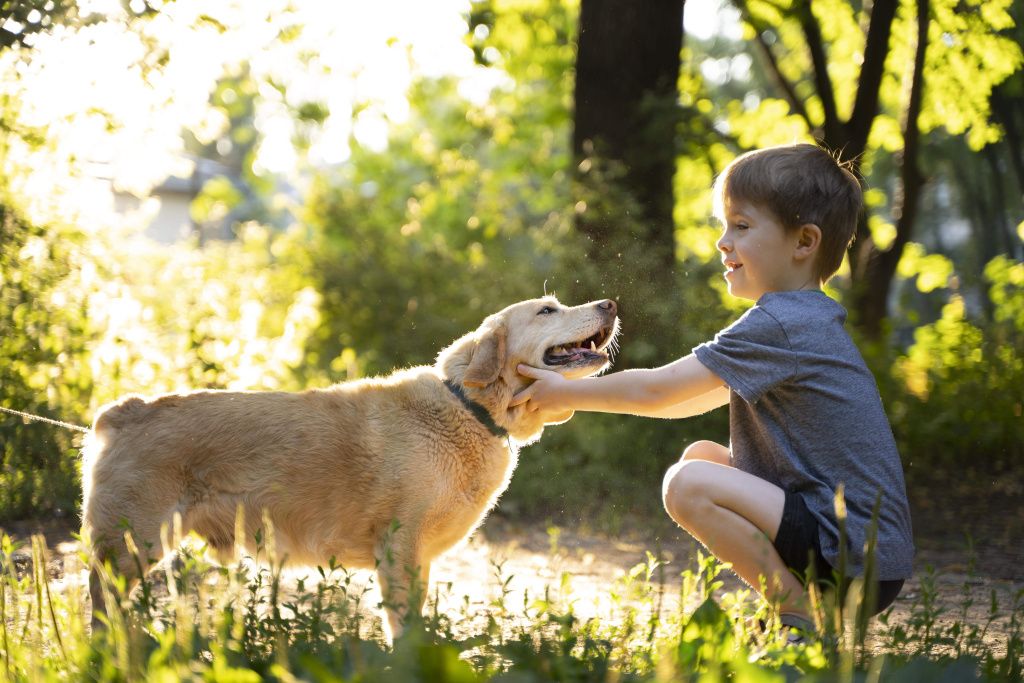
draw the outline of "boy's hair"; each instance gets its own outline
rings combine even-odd
[[[715,216],[724,223],[728,202],[737,200],[752,203],[770,211],[787,230],[795,230],[805,224],[815,224],[821,229],[822,237],[815,265],[815,274],[825,283],[839,269],[846,251],[853,239],[862,205],[862,188],[857,178],[844,163],[819,146],[804,143],[759,149],[742,155],[729,164],[716,180],[713,192]]]

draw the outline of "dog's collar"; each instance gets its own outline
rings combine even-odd
[[[485,407],[468,397],[461,386],[447,378],[443,380],[444,385],[450,390],[477,419],[481,423],[493,434],[501,438],[507,438],[509,432],[495,423],[490,413]]]

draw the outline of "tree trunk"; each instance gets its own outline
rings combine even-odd
[[[586,296],[602,291],[604,295],[626,299],[633,333],[650,338],[657,334],[663,312],[654,309],[671,305],[676,289],[674,271],[676,265],[673,180],[677,161],[678,82],[683,35],[682,22],[684,0],[582,0],[579,21],[573,140],[576,228],[589,239],[586,269],[594,269],[598,283],[579,283]],[[650,299],[656,289],[656,304]]]
[[[682,0],[647,0],[638,3],[627,0],[583,0],[581,4],[576,72],[573,145],[578,175],[582,180],[593,167],[584,162],[592,157],[621,166],[618,181],[633,196],[643,213],[642,218],[650,227],[649,240],[665,253],[666,265],[671,265],[673,237],[673,179],[676,161],[675,120],[682,39]],[[614,221],[582,212],[577,226],[600,244],[614,228]]]
[[[904,248],[911,238],[919,207],[921,190],[925,180],[918,163],[920,132],[918,121],[922,106],[924,85],[923,75],[926,51],[930,9],[929,0],[917,0],[917,31],[915,53],[907,107],[904,113],[903,132],[903,149],[898,155],[900,174],[893,204],[896,223],[896,238],[887,250],[879,251],[872,243],[859,282],[855,279],[852,294],[855,323],[871,337],[877,338],[882,330],[882,324],[888,313],[888,300],[893,279]]]
[[[840,150],[845,158],[853,163],[855,169],[859,171],[860,160],[867,147],[868,136],[879,109],[879,98],[885,63],[889,54],[891,33],[898,3],[894,0],[876,0],[871,6],[871,15],[865,46],[863,64],[852,113],[849,119],[843,126],[843,135],[841,139],[834,140],[826,138],[825,142],[833,149]],[[855,236],[855,240],[848,252],[853,288],[857,289],[866,276],[867,264],[876,248],[869,233],[866,212],[861,216]],[[855,310],[854,323],[860,324]]]

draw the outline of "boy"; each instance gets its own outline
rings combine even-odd
[[[718,244],[730,293],[757,302],[740,319],[685,357],[659,368],[628,370],[599,377],[568,381],[550,371],[520,365],[520,373],[537,380],[512,400],[533,410],[565,408],[671,418],[695,415],[730,404],[730,448],[706,440],[691,444],[664,476],[663,499],[668,514],[755,589],[764,588],[764,597],[779,604],[783,624],[809,630],[806,584],[811,563],[819,581],[831,581],[840,563],[840,534],[834,500],[841,485],[846,505],[847,577],[864,573],[864,549],[876,500],[880,500],[877,522],[876,580],[865,593],[876,597],[869,610],[874,615],[890,605],[911,573],[913,552],[909,511],[900,459],[873,378],[843,326],[846,312],[820,289],[837,270],[854,233],[861,204],[861,186],[853,175],[822,148],[807,143],[757,150],[737,158],[714,183],[715,213],[724,227]]]

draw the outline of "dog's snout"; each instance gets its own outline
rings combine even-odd
[[[609,314],[614,315],[617,313],[617,303],[612,299],[602,301],[597,304],[598,308],[608,312]]]

